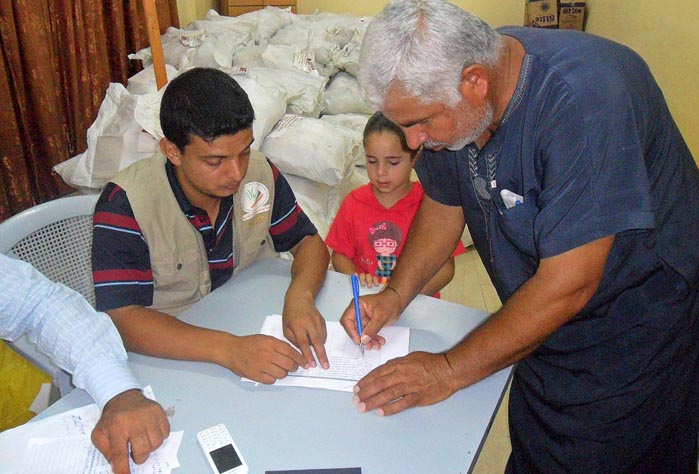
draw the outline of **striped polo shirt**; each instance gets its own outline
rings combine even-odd
[[[151,306],[153,300],[154,286],[149,251],[125,191],[114,183],[108,183],[97,202],[93,219],[92,265],[97,310],[104,311],[129,305]],[[233,196],[222,199],[216,222],[212,223],[205,211],[192,205],[186,197],[175,176],[174,167],[168,160],[165,165],[167,177],[174,195],[188,221],[201,233],[207,251],[212,291],[228,280],[232,275],[234,267],[233,254]],[[317,230],[300,207],[287,181],[274,165],[268,161],[273,173],[275,189],[271,226],[269,230],[276,252],[289,251],[306,236],[316,234]]]

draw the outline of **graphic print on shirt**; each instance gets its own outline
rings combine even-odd
[[[376,253],[378,264],[376,271],[377,276],[383,278],[389,278],[396,264],[397,258],[395,254],[402,241],[403,234],[399,226],[389,221],[381,221],[370,226],[368,230],[368,241]]]

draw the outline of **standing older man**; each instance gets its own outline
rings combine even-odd
[[[476,17],[439,0],[408,0],[391,3],[372,21],[364,37],[358,78],[372,104],[403,128],[411,148],[426,148],[416,168],[426,193],[391,282],[383,293],[361,298],[365,330],[361,338],[370,348],[384,343],[376,334],[381,327],[396,320],[424,283],[448,258],[466,223],[504,306],[459,344],[442,354],[414,353],[381,366],[358,383],[355,398],[360,410],[389,415],[413,406],[436,403],[505,366],[517,362],[510,394],[510,429],[513,450],[507,472],[696,472],[697,439],[696,390],[699,300],[699,171],[644,60],[624,46],[585,33],[508,27],[495,31]],[[350,307],[341,320],[349,334],[359,342]]]

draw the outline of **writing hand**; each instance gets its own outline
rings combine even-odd
[[[374,295],[367,295],[359,298],[359,303],[362,320],[363,332],[361,340],[366,349],[378,348],[385,343],[385,339],[378,335],[379,330],[386,325],[397,321],[400,315],[401,308],[399,299],[395,293],[384,291]],[[361,341],[357,330],[356,317],[354,307],[354,303],[351,301],[341,317],[340,322],[352,340],[357,344]]]
[[[379,416],[388,416],[412,407],[430,405],[444,400],[453,394],[458,388],[453,383],[452,369],[444,354],[432,354],[424,352],[413,352],[404,357],[393,359],[372,371],[359,381],[354,389],[355,393],[353,400],[361,413],[376,409]]]
[[[170,431],[169,423],[165,413],[159,404],[146,398],[139,390],[128,390],[112,398],[104,407],[101,417],[91,435],[92,442],[110,463],[115,474],[129,474],[129,443],[131,447],[131,456],[136,464],[141,464],[147,460],[151,452],[159,447],[169,435]]]

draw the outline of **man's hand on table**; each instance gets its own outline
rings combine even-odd
[[[110,400],[104,407],[101,417],[92,433],[92,442],[110,463],[115,474],[129,474],[129,443],[131,448],[131,456],[138,465],[146,461],[152,451],[158,448],[169,435],[170,429],[166,414],[159,404],[145,397],[140,390],[133,389],[123,392]]]
[[[235,347],[221,348],[225,354],[224,359],[220,364],[239,375],[264,384],[273,384],[278,379],[286,377],[288,373],[296,371],[305,361],[301,353],[288,343],[272,336],[258,334],[245,336],[235,336]]]
[[[376,409],[379,416],[388,416],[412,407],[431,405],[444,400],[453,394],[458,389],[453,382],[452,368],[445,354],[434,354],[423,352],[413,352],[405,356],[390,360],[385,364],[373,370],[358,382],[354,389],[355,393],[353,399],[360,412],[366,412]]]
[[[301,350],[304,359],[303,368],[317,367],[311,347],[312,347],[318,359],[318,363],[325,369],[329,368],[329,363],[324,345],[327,337],[327,330],[325,320],[315,306],[311,295],[305,298],[286,297],[282,323],[284,336]]]

